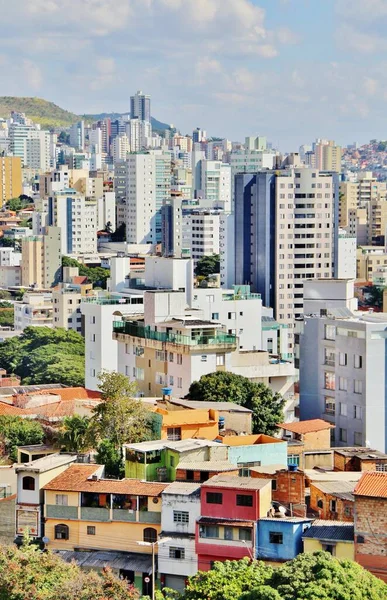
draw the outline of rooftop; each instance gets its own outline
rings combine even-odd
[[[349,447],[347,448],[333,448],[334,452],[345,457],[351,458],[354,457],[358,457],[362,460],[373,460],[376,458],[387,458],[387,454],[380,451],[368,448],[356,447]]]
[[[356,481],[342,481],[316,482],[316,481],[311,484],[312,485],[323,493],[332,495],[344,500],[354,501],[354,497],[353,492],[355,487],[357,483]]]
[[[161,450],[167,448],[181,452],[202,447],[219,446],[219,443],[208,440],[196,439],[189,438],[184,440],[175,441],[163,440],[156,440],[147,442],[143,442],[131,444],[125,444],[124,447],[141,452],[145,452],[157,450]]]
[[[55,454],[51,454],[36,460],[27,463],[23,463],[16,465],[15,470],[16,472],[23,471],[27,470],[33,472],[42,473],[56,468],[76,461],[76,455],[62,454],[57,453]]]
[[[280,522],[301,523],[310,522],[311,520],[310,518],[298,517],[260,517],[259,521]]]
[[[358,482],[362,475],[362,472],[340,471],[321,471],[317,469],[305,469],[304,472],[306,478],[313,482],[319,482],[317,481],[326,482]]]
[[[200,401],[194,401],[176,398],[172,398],[167,400],[172,404],[178,405],[186,408],[193,409],[212,409],[220,411],[252,413],[252,411],[235,403],[230,402]]]
[[[185,495],[190,496],[188,495],[198,494],[200,490],[201,485],[197,483],[185,482],[175,481],[167,486],[163,491],[162,494]]]
[[[321,419],[314,419],[310,420],[302,421],[290,423],[281,423],[277,424],[278,427],[291,432],[298,434],[303,434],[321,431],[329,429],[336,427],[328,422]]]
[[[210,487],[231,488],[235,488],[247,490],[257,490],[261,489],[267,485],[270,485],[270,480],[261,479],[257,478],[254,479],[235,476],[216,475],[209,480],[202,484],[202,487]]]
[[[47,484],[43,489],[47,490],[64,491],[124,494],[128,494],[150,496],[159,496],[168,484],[149,482],[133,479],[114,480],[110,479],[98,479],[94,480],[90,478],[101,469],[102,465],[86,465],[77,463],[71,466]]]
[[[387,472],[365,472],[362,476],[354,490],[354,496],[360,496],[373,497],[383,499],[387,499]]]
[[[354,542],[354,525],[350,523],[338,521],[315,520],[309,529],[304,532],[302,538],[310,538],[328,541],[343,541]]]
[[[205,461],[181,462],[177,465],[177,469],[186,470],[200,471],[217,472],[234,471],[238,470],[238,466],[233,464],[226,460],[215,460]]]
[[[131,553],[111,551],[90,551],[92,552],[82,551],[62,550],[56,552],[63,560],[70,563],[75,561],[78,566],[89,568],[100,568],[109,567],[113,569],[120,569],[136,571],[151,574],[152,570],[151,558],[149,555],[138,553]]]
[[[248,470],[253,471],[258,473],[267,474],[275,474],[279,471],[288,471],[288,469],[282,464],[275,464],[273,465],[262,466],[252,467]],[[299,468],[297,471],[300,472]]]

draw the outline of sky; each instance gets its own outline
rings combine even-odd
[[[242,141],[246,135],[264,135],[281,151],[297,150],[300,144],[309,144],[317,137],[332,139],[341,144],[363,143],[373,138],[386,139],[387,75],[387,0],[0,0],[1,29],[0,42],[0,95],[42,97],[78,114],[104,112],[129,112],[130,96],[139,89],[152,96],[152,115],[162,121],[173,124],[184,134],[199,126],[211,135]]]

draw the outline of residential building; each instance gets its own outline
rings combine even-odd
[[[226,288],[230,288],[236,283],[235,268],[235,215],[232,213],[220,213],[219,228],[219,243],[220,265],[220,286]]]
[[[0,157],[0,208],[10,199],[18,197],[23,193],[22,186],[22,179],[21,158],[17,156],[9,157]]]
[[[297,468],[284,468],[283,465],[269,465],[252,467],[249,470],[251,478],[270,479],[272,484],[272,500],[281,504],[289,508],[292,515],[297,515],[301,516],[305,514],[305,475],[303,471]]]
[[[200,143],[206,141],[207,137],[207,132],[199,127],[194,130],[193,131],[192,137],[193,143]]]
[[[26,292],[23,297],[23,300],[14,302],[14,326],[15,330],[22,331],[27,327],[34,326],[41,326],[53,327],[53,311],[52,292]]]
[[[125,160],[131,149],[130,145],[129,138],[126,133],[121,134],[115,137],[111,145],[111,153],[114,163],[120,160]]]
[[[136,94],[130,98],[130,113],[131,119],[138,119],[150,122],[151,120],[151,98],[149,95],[145,95],[141,90],[136,92]]]
[[[0,247],[0,267],[6,267],[10,266],[15,267],[20,265],[22,259],[22,255],[20,252],[16,252],[13,247]]]
[[[254,434],[252,435],[242,435],[238,436],[232,435],[220,435],[217,440],[228,447],[228,453],[227,457],[230,463],[236,465],[241,469],[240,476],[247,476],[250,469],[258,466],[277,465],[284,467],[287,465],[287,446],[286,442],[278,438],[264,434]]]
[[[53,326],[76,331],[80,333],[83,331],[81,305],[82,299],[92,289],[92,285],[88,284],[84,286],[71,284],[62,284],[58,288],[53,290],[52,294],[53,302]]]
[[[370,448],[348,447],[344,448],[334,448],[334,467],[335,471],[350,472],[375,471],[387,472],[387,454]]]
[[[282,439],[287,440],[288,446],[288,464],[299,467],[302,469],[312,468],[315,466],[331,466],[332,462],[331,441],[331,430],[334,429],[334,425],[322,419],[311,419],[298,422],[288,423],[282,423],[277,426],[282,430],[283,435]]]
[[[151,123],[147,121],[138,119],[139,118],[134,118],[127,122],[126,127],[126,134],[130,148],[130,152],[138,152],[143,151],[148,148],[152,147],[152,130]]]
[[[372,280],[373,274],[381,267],[387,265],[387,253],[383,247],[375,246],[366,246],[362,245],[357,248],[356,256],[357,266],[357,279],[364,281],[368,281]]]
[[[201,485],[201,516],[197,523],[196,538],[196,552],[198,556],[198,569],[207,572],[215,561],[236,560],[246,557],[254,558],[257,536],[256,532],[258,519],[267,516],[271,506],[271,482],[259,479],[243,478],[224,475],[217,475]]]
[[[354,522],[355,544],[355,559],[358,563],[378,577],[387,583],[387,558],[386,554],[387,540],[387,473],[369,472],[363,474],[354,491],[355,501],[355,517]]]
[[[197,401],[188,400],[170,397],[166,397],[166,407],[169,411],[185,409],[188,410],[203,409],[207,410],[212,409],[217,411],[219,415],[219,421],[222,425],[223,431],[231,430],[237,434],[251,434],[252,430],[252,410],[231,402],[219,402]]]
[[[385,245],[385,236],[387,224],[387,201],[385,197],[382,199],[373,199],[368,202],[367,206],[368,236],[367,243],[370,245],[374,244],[377,245]]]
[[[21,285],[21,266],[0,266],[0,288],[6,288],[13,287]]]
[[[91,465],[77,464],[71,466],[63,473],[49,481],[44,487],[44,504],[45,534],[50,540],[48,547],[53,550],[71,551],[72,557],[64,552],[63,558],[79,560],[86,557],[86,552],[90,552],[88,559],[96,558],[94,553],[99,550],[104,551],[105,565],[116,569],[116,574],[127,579],[141,590],[143,594],[149,594],[152,588],[150,580],[152,544],[157,541],[161,528],[161,495],[167,484],[131,480],[103,479],[104,467],[100,465]],[[124,552],[126,560],[118,571],[114,564],[117,552]],[[148,558],[141,573],[138,567],[142,554]],[[82,548],[82,557],[75,551]],[[139,542],[149,542],[149,545],[139,545]],[[81,561],[81,567],[86,564]]]
[[[287,171],[235,175],[235,272],[237,284],[250,283],[253,291],[261,294],[264,305],[273,307],[276,320],[292,327],[294,319],[303,314],[303,281],[310,278],[329,278],[333,276],[337,230],[336,202],[338,202],[338,177],[311,169],[300,168]],[[289,332],[289,340],[292,345],[293,332]]]
[[[352,523],[337,521],[315,520],[308,529],[304,532],[302,537],[305,553],[323,552],[328,552],[340,560],[355,560],[354,543],[354,527]]]
[[[339,227],[346,229],[349,227],[349,210],[356,210],[358,206],[359,185],[357,182],[343,181],[345,182],[340,182],[339,189],[340,196],[339,201]]]
[[[197,262],[205,256],[218,255],[220,250],[219,241],[220,219],[220,212],[217,210],[194,210],[185,216],[185,224],[187,232],[186,249],[188,250],[187,254],[193,259],[196,267]]]
[[[85,132],[84,121],[80,121],[70,126],[70,145],[77,150],[84,150],[85,142]]]
[[[156,408],[156,413],[161,416],[161,427],[160,438],[172,441],[190,439],[194,437],[202,438],[210,440],[214,440],[217,436],[219,432],[219,415],[217,410],[209,409],[175,410],[169,411],[163,408]]]
[[[178,591],[183,592],[185,587],[187,577],[196,575],[198,568],[198,560],[195,549],[195,534],[196,522],[200,517],[200,484],[184,482],[175,482],[167,486],[162,493],[161,531],[158,558],[158,567],[162,585]],[[163,538],[168,540],[163,544]]]
[[[339,173],[341,172],[341,159],[342,151],[341,147],[336,145],[334,141],[318,140],[314,146],[314,150],[316,163],[316,168],[322,171],[336,172]]]
[[[335,425],[335,446],[369,446],[383,452],[387,452],[386,424],[382,415],[386,415],[386,376],[384,332],[387,321],[387,315],[383,314],[353,313],[346,308],[345,301],[330,309],[332,294],[326,294],[326,306],[318,312],[304,316],[303,322],[298,322],[300,383],[300,418],[305,419],[323,418]],[[353,286],[347,295],[353,298]]]
[[[356,257],[357,239],[355,235],[348,233],[344,229],[339,229],[337,243],[337,255],[334,267],[334,277],[340,279],[356,279],[357,262]]]
[[[23,167],[28,167],[35,170],[40,170],[47,171],[50,167],[50,133],[39,129],[38,126],[22,124],[13,122],[10,126],[9,130],[10,146],[10,150],[14,156],[20,158]]]
[[[208,160],[202,159],[196,166],[198,175],[195,179],[195,196],[198,198],[205,198],[211,201],[216,202],[217,206],[227,212],[231,212],[231,199],[232,195],[231,186],[231,169],[230,165],[217,161]]]
[[[103,191],[102,195],[97,199],[97,222],[96,226],[98,231],[102,231],[108,225],[112,233],[116,230],[116,210],[115,191]]]
[[[282,562],[291,560],[303,551],[303,543],[302,538],[311,525],[311,520],[300,517],[268,517],[262,516],[257,523],[256,558],[268,562]]]
[[[34,286],[38,289],[46,289],[54,286],[59,281],[61,272],[61,240],[62,232],[60,227],[49,226],[44,229],[45,234],[25,238],[22,242],[21,284],[27,287]]]
[[[354,518],[354,497],[353,492],[358,482],[350,482],[346,481],[318,482],[315,481],[310,483],[310,508],[318,514],[320,519],[334,521],[353,522]]]

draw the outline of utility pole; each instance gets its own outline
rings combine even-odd
[[[157,541],[152,543],[152,600],[155,600],[155,547],[158,542]]]

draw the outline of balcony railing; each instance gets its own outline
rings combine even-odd
[[[112,517],[114,521],[136,522],[136,511],[132,511],[121,509],[113,509]]]
[[[49,518],[55,518],[68,520],[71,519],[78,519],[78,506],[47,505],[46,507],[46,516]]]
[[[227,334],[220,332],[204,333],[198,336],[191,337],[183,335],[176,334],[151,330],[149,327],[142,327],[130,322],[118,321],[113,322],[113,333],[124,334],[140,338],[181,345],[191,346],[212,345],[235,346],[237,339],[235,335]]]
[[[147,511],[139,511],[138,516],[139,514],[139,522],[142,523],[155,523],[153,524],[161,523],[161,512]]]
[[[100,521],[110,521],[110,510],[105,508],[91,507],[81,507],[81,520]]]

